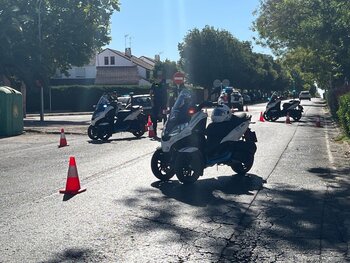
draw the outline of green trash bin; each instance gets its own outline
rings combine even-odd
[[[14,89],[9,87],[4,86],[0,88],[0,136],[9,136],[18,135],[23,133],[23,105],[22,94],[18,91]]]

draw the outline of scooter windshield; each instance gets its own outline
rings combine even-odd
[[[190,91],[186,89],[183,89],[180,93],[172,109],[171,110],[170,114],[165,126],[164,133],[165,136],[171,134],[175,127],[176,127],[180,125],[181,124],[185,124],[189,122],[190,118],[188,111],[191,105],[192,101],[192,96]]]
[[[98,108],[104,105],[108,105],[110,102],[107,95],[102,95],[99,100],[97,104],[97,108]]]
[[[108,104],[109,106],[110,102],[109,99],[107,95],[102,95],[99,100],[95,108],[94,114],[93,115],[95,116],[99,114],[99,113],[104,111]]]

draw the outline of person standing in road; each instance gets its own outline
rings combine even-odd
[[[157,137],[157,125],[158,119],[162,118],[163,117],[164,118],[163,110],[167,110],[167,91],[166,84],[165,80],[161,71],[159,71],[154,82],[151,87],[150,92],[150,94],[152,102],[152,108],[151,119],[153,124],[153,128],[155,132],[155,136]]]

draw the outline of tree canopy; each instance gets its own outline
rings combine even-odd
[[[215,79],[223,80],[228,79],[233,86],[240,89],[263,90],[267,92],[273,90],[284,90],[288,85],[288,77],[281,66],[274,60],[272,56],[254,53],[252,50],[251,43],[246,41],[240,41],[229,32],[225,30],[220,30],[207,26],[201,30],[195,28],[186,35],[183,42],[178,45],[180,56],[180,66],[186,73],[190,82],[197,85],[210,89]]]
[[[59,0],[0,0],[0,74],[12,80],[21,80],[31,87],[38,80],[45,82],[58,69],[64,72],[73,65],[77,66],[86,65],[98,49],[110,42],[110,18],[114,10],[119,12],[119,0],[82,0],[78,1],[70,0],[63,1]]]
[[[279,0],[260,0],[260,6],[257,11],[258,17],[254,23],[254,27],[258,32],[260,36],[260,42],[272,48],[277,55],[285,55],[287,61],[296,63],[296,70],[303,70],[309,79],[310,76],[324,86],[328,84],[330,78],[343,79],[350,74],[350,11],[350,2],[347,0]]]

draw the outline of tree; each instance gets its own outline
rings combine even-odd
[[[99,48],[110,42],[110,29],[109,22],[113,11],[119,11],[119,0],[82,0],[78,1],[70,0],[63,1],[57,0],[0,0],[0,74],[13,81],[19,80],[23,81],[29,86],[34,86],[37,79],[46,84],[48,79],[58,69],[65,73],[72,65],[79,66],[86,64]]]
[[[234,86],[243,86],[248,85],[251,69],[251,46],[249,42],[241,42],[225,30],[217,30],[207,25],[202,31],[195,28],[186,35],[183,42],[178,45],[178,49],[180,53],[180,65],[187,74],[190,82],[203,87],[211,88],[212,84],[215,79],[229,79]]]
[[[281,55],[287,52],[297,53],[306,52],[314,62],[321,62],[314,65],[318,71],[318,75],[314,72],[315,78],[325,86],[327,82],[324,80],[324,76],[339,78],[343,78],[350,75],[350,30],[349,26],[350,16],[350,2],[346,0],[286,0],[282,1],[272,0],[261,0],[259,9],[257,10],[258,16],[253,26],[258,32],[260,36],[260,42],[272,48],[277,55]]]
[[[173,76],[175,72],[179,71],[179,68],[176,62],[166,59],[164,62],[158,61],[155,65],[153,72],[153,78],[155,77],[157,72],[159,71],[163,72],[165,78],[168,79],[172,79]]]

